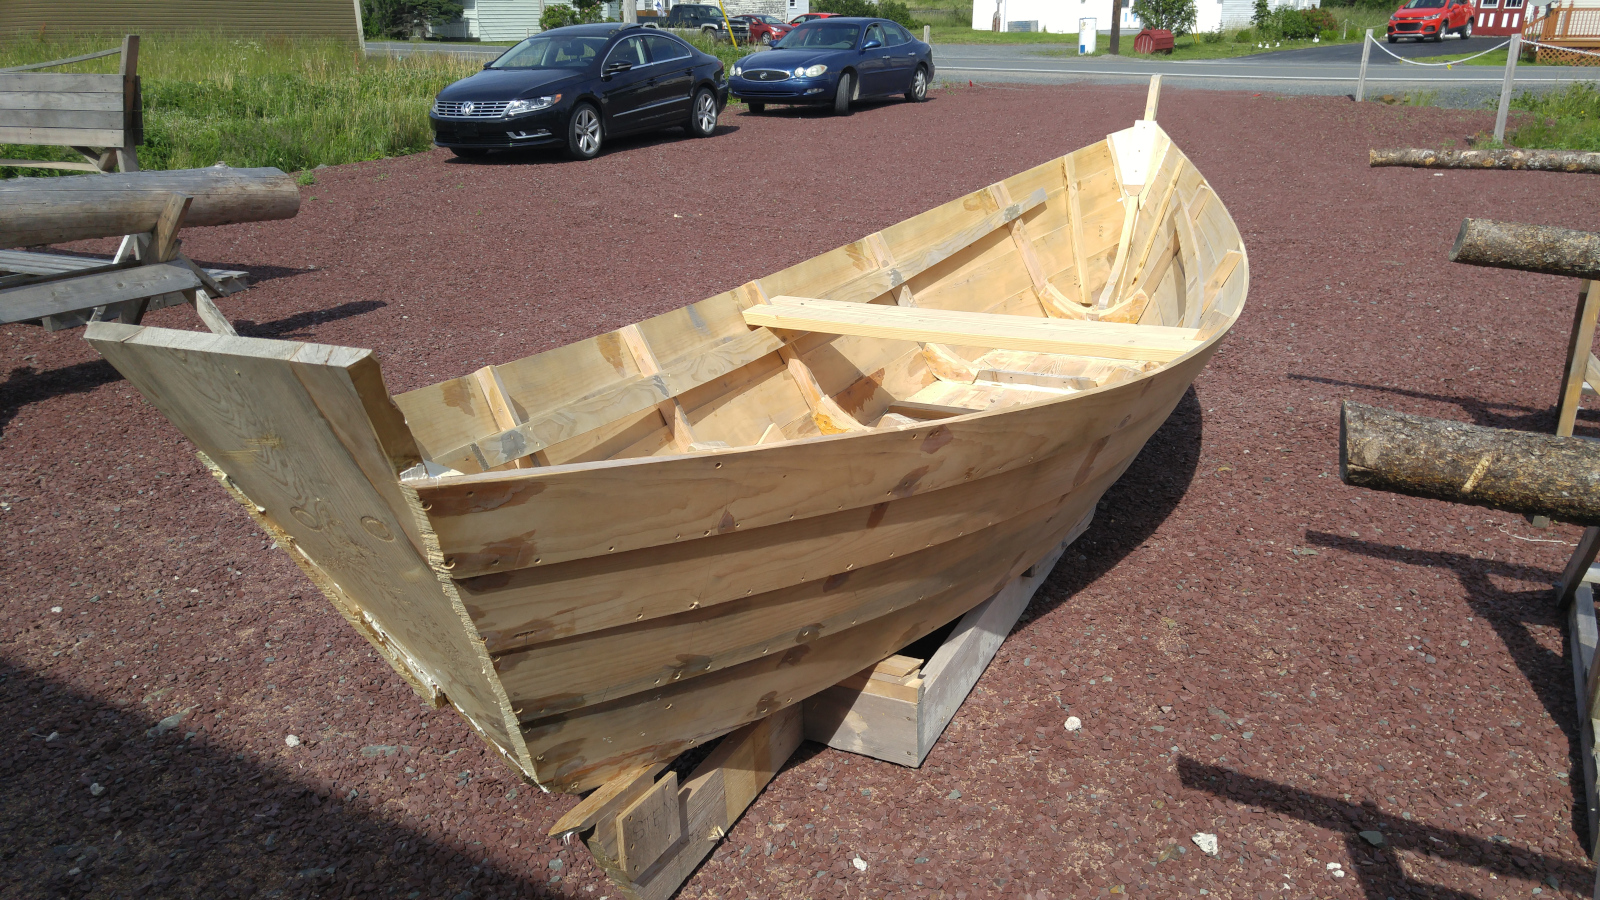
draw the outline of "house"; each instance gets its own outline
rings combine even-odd
[[[464,8],[461,17],[455,21],[433,24],[429,30],[431,37],[459,40],[508,41],[518,40],[541,31],[540,20],[547,0],[459,0]]]

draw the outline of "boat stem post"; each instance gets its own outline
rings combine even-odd
[[[1369,28],[1366,32],[1363,42],[1362,54],[1355,99],[1358,103],[1364,101],[1365,84],[1368,65],[1373,38],[1373,30]]]
[[[1160,94],[1162,75],[1156,74],[1151,76],[1149,85],[1145,110],[1143,118],[1147,121],[1155,121]]]

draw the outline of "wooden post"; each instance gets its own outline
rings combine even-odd
[[[1109,41],[1109,54],[1114,55],[1120,55],[1120,16],[1123,0],[1112,0],[1113,8],[1111,20],[1111,29]]]
[[[931,45],[931,25],[925,24],[923,27],[923,42]]]
[[[115,148],[116,166],[123,172],[132,172],[140,170],[135,148],[142,142],[142,100],[137,73],[137,67],[140,39],[138,35],[126,35],[122,46],[120,68],[123,84],[124,120],[124,147]]]
[[[1508,117],[1511,95],[1514,85],[1515,72],[1520,49],[1521,33],[1513,33],[1508,48],[1508,56],[1495,126],[1494,137],[1496,141],[1503,141]]]
[[[1583,281],[1570,340],[1564,380],[1560,398],[1556,435],[1572,436],[1593,343],[1597,316],[1600,312],[1600,281]]]
[[[1355,99],[1358,103],[1364,100],[1365,83],[1371,48],[1373,41],[1373,30],[1369,28],[1366,31],[1363,43],[1362,54]]]

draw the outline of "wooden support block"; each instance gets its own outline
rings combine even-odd
[[[897,400],[890,403],[885,412],[919,420],[934,420],[954,417],[981,411],[976,409],[907,400]]]
[[[802,741],[802,718],[799,706],[791,706],[726,735],[680,786],[674,772],[659,781],[651,781],[661,766],[638,770],[607,783],[561,820],[551,833],[593,829],[584,839],[596,861],[628,900],[669,900],[782,767]],[[678,833],[667,841],[675,826]],[[637,863],[649,857],[642,868]]]
[[[1195,329],[1160,326],[1029,317],[779,296],[768,304],[749,307],[742,312],[748,324],[783,329],[884,338],[1071,355],[1166,362],[1176,358],[1198,346]]]
[[[619,860],[622,871],[631,879],[638,877],[681,837],[683,825],[678,794],[678,781],[676,772],[668,772],[666,776],[655,783],[621,813],[617,821]]]
[[[935,654],[918,670],[907,670],[904,657],[894,656],[804,701],[806,738],[840,749],[911,767],[920,766],[1066,548],[1088,528],[1092,514],[1075,526],[1060,544],[989,599],[967,613]]]
[[[167,194],[167,200],[152,232],[152,248],[155,262],[169,262],[178,254],[178,242],[177,235],[195,198],[177,193]]]
[[[1591,526],[1586,528],[1563,574],[1562,580],[1557,586],[1557,604],[1559,609],[1564,609],[1572,602],[1580,584],[1587,580],[1587,575],[1596,558],[1600,553],[1600,527]]]

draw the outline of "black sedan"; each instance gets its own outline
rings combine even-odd
[[[847,114],[854,100],[899,94],[914,102],[923,101],[934,72],[931,46],[914,38],[901,25],[884,19],[833,16],[801,23],[767,50],[748,55],[734,64],[730,86],[732,95],[746,102],[752,112],[761,113],[767,104],[831,105],[836,114]]]
[[[448,86],[438,94],[429,116],[437,145],[451,149],[458,156],[478,156],[491,150],[564,145],[575,159],[594,158],[609,137],[682,125],[694,137],[710,136],[728,96],[722,62],[672,35],[634,25],[604,23],[556,28],[520,42],[476,74]]]

